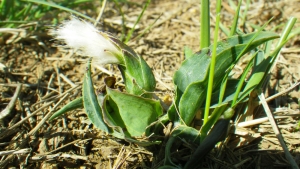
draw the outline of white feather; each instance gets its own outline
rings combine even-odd
[[[97,29],[91,24],[83,21],[81,21],[74,17],[72,17],[69,21],[65,21],[59,28],[50,32],[57,39],[65,42],[68,47],[74,49],[75,53],[79,55],[93,57],[93,61],[100,64],[115,63],[119,63],[119,60],[112,53],[121,54],[114,44],[101,35]]]

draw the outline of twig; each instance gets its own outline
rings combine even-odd
[[[61,73],[58,75],[66,82],[70,85],[72,86],[70,87],[74,87],[78,85],[76,85],[69,79],[67,77]]]
[[[87,156],[73,155],[75,154],[70,155],[72,154],[60,153],[56,153],[58,154],[48,155],[36,155],[28,159],[31,160],[35,161],[42,160],[51,160],[63,158],[68,158],[76,160],[83,160],[87,161],[88,159],[88,157]]]
[[[253,159],[250,157],[247,158],[234,165],[234,167],[238,168],[239,167],[240,167],[245,163]]]
[[[51,60],[60,61],[65,61],[80,62],[87,62],[87,59],[82,59],[68,58],[60,58],[50,57],[45,59],[48,61],[53,61]]]
[[[33,77],[36,76],[32,73],[15,73],[11,72],[10,74],[12,75],[25,76],[29,76]]]
[[[32,129],[28,134],[28,136],[33,135],[37,132],[40,127],[47,121],[54,112],[52,111],[56,110],[56,109],[69,94],[67,93],[64,97],[60,99],[58,103],[55,104],[55,105],[45,117],[35,126],[36,127]]]
[[[189,4],[183,8],[178,9],[165,18],[160,21],[155,23],[152,28],[157,27],[166,22],[170,20],[178,15],[179,15],[189,9],[193,4],[194,3],[191,3]]]
[[[170,90],[172,90],[172,88],[166,84],[161,80],[161,77],[157,72],[153,71],[155,75],[157,81],[163,86],[167,89]]]
[[[47,96],[50,92],[50,90],[49,90],[51,87],[51,85],[55,77],[55,75],[56,74],[52,73],[48,82],[47,89],[47,93],[46,94]]]
[[[299,78],[296,74],[292,73],[292,72],[286,65],[288,64],[283,64],[283,66],[289,73],[289,74],[293,76],[297,81],[300,80]]]
[[[114,74],[114,73],[108,70],[101,66],[95,64],[94,66],[93,64],[94,67],[107,74],[111,76]]]
[[[256,119],[244,122],[241,122],[236,125],[239,127],[247,127],[263,123],[264,122],[268,121],[268,117],[264,117],[262,118]],[[300,114],[292,114],[292,115],[276,116],[273,117],[276,119],[280,119],[284,118],[295,117],[300,116]]]
[[[59,91],[59,94],[62,94],[63,89],[61,88],[63,87],[61,82],[59,74],[60,74],[60,72],[58,66],[56,65],[55,69],[57,76],[56,75],[57,79]]]
[[[11,36],[6,42],[6,44],[8,44],[19,41],[21,39],[26,37],[27,35],[26,30],[24,29],[8,28],[0,28],[0,33],[8,33],[12,34],[12,38]]]
[[[271,112],[264,96],[262,92],[260,90],[260,93],[258,95],[259,98],[262,103],[262,104],[267,115],[272,126],[273,130],[283,149],[286,157],[290,164],[293,169],[299,169],[298,165],[297,164],[293,158],[293,157],[290,153],[279,130],[272,113]]]
[[[18,87],[19,84],[4,83],[0,83],[0,86],[11,87]],[[25,87],[36,87],[39,85],[37,84],[30,84],[22,83],[22,86]]]
[[[31,117],[35,115],[39,112],[46,107],[50,106],[53,102],[52,100],[51,102],[50,102],[45,105],[41,107],[35,111],[30,115],[26,117],[17,123],[10,127],[6,130],[4,132],[0,133],[0,139],[2,139],[10,133],[16,128],[23,124],[23,123]]]
[[[8,155],[13,154],[25,154],[30,153],[31,149],[29,148],[24,148],[26,149],[15,150],[1,151],[0,152],[0,156]]]
[[[131,154],[131,152],[127,153],[129,154],[123,155],[127,152],[126,151],[124,147],[124,145],[123,145],[118,155],[116,160],[115,161],[113,168],[113,169],[117,169],[121,167],[122,165]]]
[[[103,0],[101,9],[99,15],[98,15],[94,24],[94,26],[97,26],[97,24],[100,20],[102,16],[106,6],[107,0]]]
[[[276,94],[265,99],[266,101],[267,102],[268,102],[276,98],[277,97],[281,96],[281,95],[290,91],[300,84],[300,82],[298,82],[296,83],[287,89]],[[260,101],[259,103],[261,106],[262,102],[262,101]]]
[[[33,128],[35,123],[36,123],[36,119],[32,117],[29,119],[29,124],[31,128]],[[24,108],[25,113],[26,111],[26,116],[28,116],[32,114],[32,113],[28,105]]]
[[[83,140],[79,139],[66,144],[50,152],[49,152],[42,154],[39,155],[47,155],[59,150],[64,148],[70,145],[74,144],[78,142],[88,141],[92,139],[93,138],[88,138],[90,139],[85,139]]]
[[[10,142],[2,142],[4,143],[0,143],[0,146],[6,146],[12,143]]]
[[[0,116],[0,120],[1,120],[10,114],[10,113],[13,108],[18,97],[22,87],[22,84],[18,84],[15,92],[11,100],[5,109],[1,111]]]

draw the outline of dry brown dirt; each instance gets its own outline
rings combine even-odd
[[[0,152],[2,156],[0,163],[0,168],[23,167],[28,168],[156,168],[162,164],[162,158],[158,159],[157,155],[160,151],[157,147],[151,148],[145,148],[116,139],[96,129],[87,118],[83,108],[70,112],[53,121],[43,121],[47,115],[57,110],[70,101],[81,96],[81,84],[83,75],[85,71],[85,58],[74,56],[72,52],[57,46],[47,32],[49,28],[38,24],[36,30],[32,31],[32,25],[20,25],[21,33],[9,32],[0,37],[0,69],[0,108],[1,114],[7,110],[8,115],[1,119],[0,128]],[[184,58],[183,53],[184,46],[189,46],[196,52],[199,48],[199,2],[195,0],[153,0],[146,11],[133,35],[132,40],[128,43],[139,55],[143,56],[152,68],[157,79],[157,95],[162,98],[173,97],[172,75],[179,67]],[[285,157],[282,149],[267,119],[265,122],[231,132],[226,141],[208,155],[205,160],[204,167],[209,168],[289,168],[289,164]],[[268,103],[275,115],[286,116],[276,121],[289,149],[298,164],[300,163],[299,106],[299,86],[286,90],[299,81],[299,53],[299,36],[295,35],[283,48],[276,66],[271,75],[265,92],[267,97],[280,93],[281,94]],[[293,16],[300,19],[300,0],[285,1],[281,0],[275,1],[260,0],[251,2],[245,24],[240,23],[239,28],[245,32],[252,32],[255,26],[263,26],[271,17],[275,17],[265,29],[281,33],[289,18]],[[121,16],[119,9],[110,1],[105,10],[99,29],[106,30],[119,37],[122,36]],[[141,11],[143,2],[138,1],[134,3],[127,3],[122,6],[127,25],[124,29],[128,31]],[[122,87],[120,75],[115,67],[106,65],[107,73],[94,68],[94,76],[95,88],[100,89],[103,85],[103,78],[111,74],[119,80],[117,84]],[[222,24],[229,28],[235,12],[225,0],[222,5]],[[253,112],[253,118],[257,119],[266,116],[264,110],[260,107]],[[86,11],[88,15],[95,18],[100,10],[101,4],[96,3],[99,7],[97,11]],[[213,31],[215,17],[214,4],[212,4],[211,19]],[[240,74],[245,63],[241,62],[236,68],[236,74]],[[300,22],[298,20],[294,28],[299,31]],[[67,18],[68,13],[60,13],[61,17]],[[151,27],[140,37],[138,37],[145,29]],[[242,7],[242,15],[245,10],[245,3]],[[220,38],[226,37],[225,33],[221,33]]]

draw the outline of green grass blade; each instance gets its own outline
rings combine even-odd
[[[113,0],[117,7],[119,12],[120,12],[122,20],[121,19],[122,23],[122,30],[121,37],[119,38],[123,43],[124,39],[126,30],[125,22],[126,22],[124,13],[122,9],[120,4],[119,4],[118,0]]]
[[[81,96],[80,98],[78,98],[70,102],[59,110],[52,115],[49,119],[49,121],[51,121],[56,118],[67,112],[74,110],[78,108],[83,108],[83,100]]]
[[[277,47],[278,47],[282,45],[283,43],[284,45],[284,41],[286,41],[289,35],[290,34],[293,27],[296,22],[297,19],[293,17],[292,16],[288,22],[284,30],[283,31],[278,43],[277,44],[276,48]],[[280,51],[278,51],[275,55],[274,59],[272,60],[276,60],[277,56],[278,55]]]
[[[210,108],[211,98],[213,87],[213,81],[215,72],[215,68],[217,51],[217,46],[219,34],[220,13],[221,9],[221,0],[218,0],[217,3],[217,9],[216,13],[217,13],[215,29],[214,36],[214,43],[213,48],[211,61],[210,65],[210,69],[208,83],[206,101],[204,116],[204,119],[203,124],[205,124],[208,120],[209,110]]]
[[[239,15],[240,9],[240,5],[241,7],[242,0],[239,0],[238,4],[234,17],[233,23],[231,27],[230,36],[233,36],[235,34],[237,27],[238,21],[240,14]]]
[[[235,107],[235,106],[237,102],[238,97],[241,91],[246,78],[253,65],[253,61],[254,57],[259,53],[257,51],[251,58],[251,59],[248,63],[246,67],[243,72],[242,76],[240,78],[238,86],[233,99],[231,106],[232,108]]]
[[[294,32],[291,32],[288,38],[291,38],[296,36],[300,34],[300,27],[296,28],[292,31]]]
[[[228,0],[229,6],[233,9],[237,8],[237,6],[235,4],[236,1],[234,0],[235,1],[231,0]]]
[[[155,24],[161,16],[162,14],[158,16],[160,17],[157,17],[153,23],[152,23],[142,31],[143,32],[139,34],[135,39],[140,39],[140,37],[142,37],[147,31],[152,29],[153,26],[155,26]]]
[[[209,0],[201,0],[201,18],[200,23],[201,21],[200,40],[201,38],[200,47],[201,49],[209,46],[210,44],[210,9]]]
[[[32,10],[32,3],[31,3],[25,8],[24,15],[24,20],[25,18],[26,17],[27,17],[29,12]]]
[[[228,71],[227,71],[223,78],[220,88],[220,91],[218,104],[221,104],[223,101],[225,93],[228,80],[228,76],[230,72]]]
[[[199,132],[200,132],[201,141],[205,140],[204,139],[207,135],[209,131],[218,120],[223,113],[226,109],[228,105],[226,104],[221,104],[217,106],[213,111],[207,122],[202,126]]]
[[[62,10],[66,11],[79,16],[88,20],[92,22],[96,22],[94,21],[96,20],[88,16],[74,10],[70,9],[66,7],[61,6],[56,4],[44,1],[36,0],[20,0],[22,1],[34,3],[48,6]]]
[[[134,25],[129,32],[125,40],[125,43],[127,43],[130,39],[134,31],[136,26],[140,21],[140,20],[142,17],[144,13],[151,1],[152,0],[148,0],[145,4],[142,10],[142,11],[139,15],[135,23],[134,24]]]
[[[254,86],[258,85],[258,80],[252,80],[250,84],[249,82],[243,91],[243,95],[238,99],[240,101],[245,98],[247,94],[251,92],[254,88]],[[244,52],[245,51],[246,51],[248,47],[249,47],[251,43],[258,35],[267,25],[272,19],[272,17],[268,22],[264,24],[252,38],[244,49],[244,51],[240,53],[241,54],[237,57],[241,57]],[[260,71],[264,68],[259,68],[259,73],[258,73],[254,76],[258,76],[262,78],[261,76],[261,72]],[[232,104],[232,107],[236,102],[236,100],[234,100]],[[229,69],[232,70],[233,66]],[[253,78],[256,79],[258,78]],[[222,95],[224,94],[219,94]]]
[[[28,17],[35,16],[33,15],[28,15],[28,13],[30,10],[32,6],[32,4],[31,4],[27,6],[26,6],[15,15],[15,19],[21,20],[25,20],[27,16]],[[28,19],[31,20],[32,20],[32,18]],[[35,12],[36,14],[36,11]]]
[[[225,26],[221,23],[220,22],[220,26],[219,24],[220,28],[224,34],[228,37],[230,36],[230,30]]]
[[[263,61],[258,64],[255,65],[256,68],[255,69],[253,72],[253,73],[248,81],[247,85],[244,88],[239,97],[237,102],[239,102],[243,100],[244,98],[248,96],[250,92],[260,87],[259,86],[261,83],[262,85],[263,80],[266,76],[268,71],[268,67],[270,64],[271,57],[267,57],[267,58],[263,60]]]
[[[263,85],[265,80],[267,79],[266,77],[270,72],[275,64],[274,64],[276,60],[281,49],[287,41],[288,36],[290,32],[296,21],[296,19],[295,18],[291,18],[288,23],[284,30],[282,35],[274,51],[261,63],[257,66],[257,70],[254,70],[254,74],[251,77],[248,83],[244,89],[242,94],[240,98],[238,99],[240,100],[246,97],[246,94],[247,96],[249,92],[256,88],[261,88],[261,85]]]
[[[242,15],[242,24],[244,27],[245,29],[246,24],[245,26],[246,22],[247,16],[250,3],[250,0],[246,0],[246,8],[244,9],[244,13]]]
[[[262,26],[256,33],[249,42],[246,47],[245,47],[243,52],[241,52],[239,56],[238,57],[238,58],[242,56],[244,53],[244,51],[245,51],[250,47],[251,43],[259,34],[259,33],[263,31],[264,29],[270,22],[273,18],[272,18]]]
[[[2,0],[1,3],[0,9],[1,13],[1,19],[3,20],[7,18],[12,17],[7,15],[9,14],[12,9],[13,11],[14,1],[10,0]]]

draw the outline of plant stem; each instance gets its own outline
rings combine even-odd
[[[237,27],[237,25],[239,17],[240,8],[242,0],[239,0],[235,15],[234,14],[234,19],[232,25],[230,33],[230,36],[233,36],[235,34]]]
[[[210,0],[201,0],[201,22],[200,39],[201,39],[200,43],[200,47],[201,49],[209,46],[210,44],[210,11],[209,6],[210,8],[209,1]]]
[[[214,36],[214,43],[213,48],[211,61],[210,66],[209,78],[207,90],[207,94],[206,101],[204,117],[204,125],[208,120],[209,110],[210,106],[211,98],[213,87],[213,82],[215,67],[216,57],[216,53],[218,38],[219,28],[220,18],[221,4],[221,0],[218,0],[217,3],[217,9],[216,13],[217,13],[215,29]]]
[[[95,23],[94,21],[94,26],[98,26],[97,25],[101,18],[104,12],[107,2],[107,0],[103,0],[102,5],[100,12],[97,17]]]

